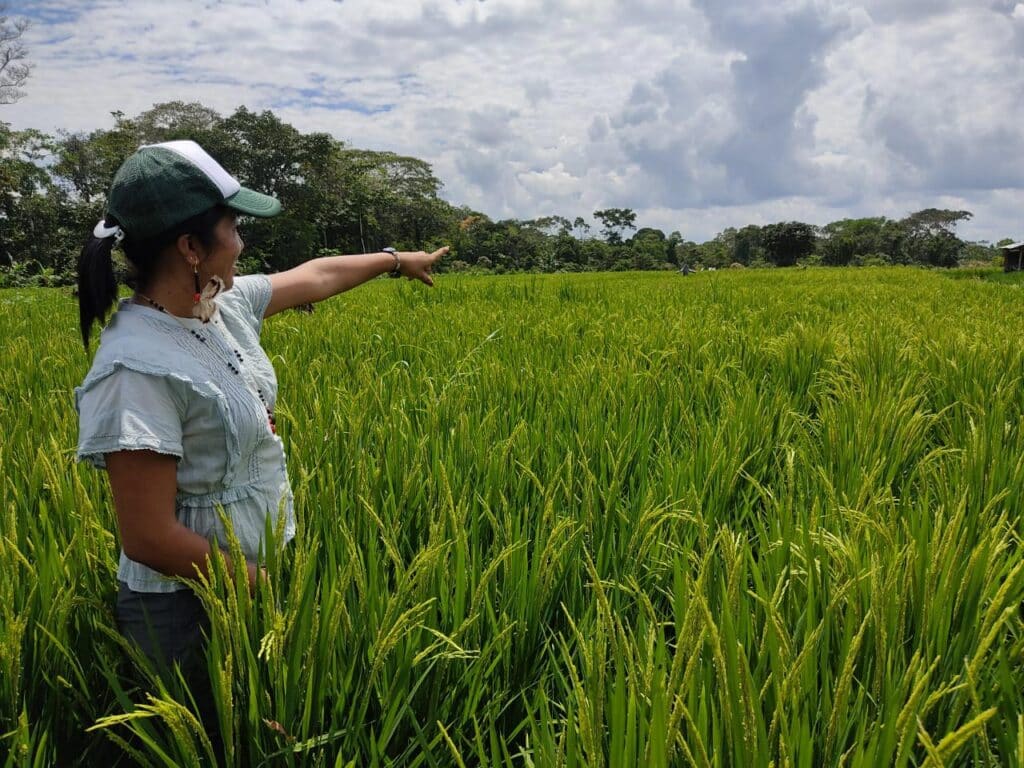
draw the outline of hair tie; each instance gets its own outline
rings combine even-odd
[[[120,225],[115,225],[111,227],[106,226],[105,219],[101,219],[94,228],[93,232],[93,236],[99,239],[105,239],[113,236],[115,240],[115,245],[119,245],[126,235]]]

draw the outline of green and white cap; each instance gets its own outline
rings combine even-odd
[[[108,198],[107,212],[121,227],[108,227],[101,221],[94,230],[95,237],[144,239],[154,236],[217,205],[225,205],[243,214],[261,217],[276,216],[281,210],[280,202],[275,198],[244,187],[194,141],[180,140],[143,146],[125,160],[115,175]]]

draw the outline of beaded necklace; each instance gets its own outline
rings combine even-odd
[[[238,348],[230,347],[238,363],[237,367],[231,360],[223,360],[231,372],[240,378],[248,389],[256,395],[262,404],[267,414],[269,427],[272,433],[276,434],[276,420],[265,396],[254,379],[251,385],[248,377],[242,375],[241,368],[246,363]],[[182,327],[186,329],[191,335],[203,344],[207,344],[207,338],[194,329],[187,326],[176,316],[172,314],[162,305],[145,295],[139,293],[135,294],[160,312],[176,319]]]

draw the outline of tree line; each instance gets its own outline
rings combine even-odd
[[[927,208],[898,221],[882,217],[844,220],[817,227],[797,221],[727,229],[703,244],[650,227],[637,227],[635,211],[623,207],[593,211],[591,221],[554,215],[530,220],[493,220],[484,213],[446,201],[440,196],[442,185],[429,164],[414,157],[353,147],[325,133],[303,133],[269,111],[255,112],[241,106],[227,117],[199,103],[167,102],[132,117],[113,112],[113,127],[85,133],[14,130],[0,121],[0,285],[58,285],[72,282],[75,262],[85,237],[104,212],[104,197],[120,161],[142,144],[193,138],[246,185],[280,198],[284,211],[278,218],[244,222],[245,250],[241,267],[245,271],[280,271],[323,253],[374,251],[387,245],[402,249],[430,249],[445,243],[453,246],[441,270],[495,272],[677,269],[742,266],[903,264],[950,267],[968,260],[992,260],[997,250],[989,245],[963,242],[955,233],[956,224],[972,217],[970,212]]]

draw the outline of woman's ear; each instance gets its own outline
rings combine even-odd
[[[177,239],[175,243],[177,252],[179,256],[185,259],[190,266],[196,266],[201,260],[202,254],[197,248],[197,240],[192,234],[182,234]]]

